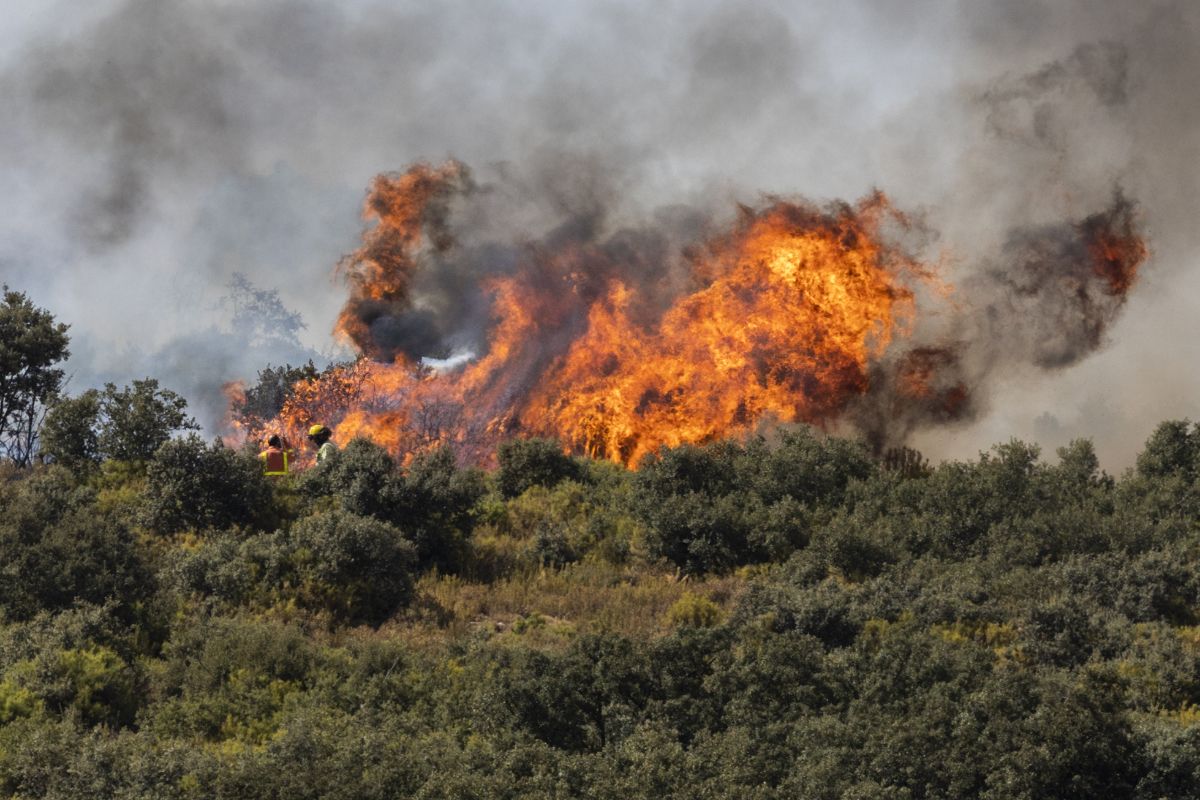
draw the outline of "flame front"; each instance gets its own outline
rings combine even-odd
[[[891,213],[882,195],[832,216],[781,201],[744,221],[735,232],[711,244],[697,272],[715,277],[706,285],[679,299],[651,328],[630,320],[631,290],[615,281],[606,296],[590,308],[586,330],[535,386],[518,413],[522,429],[557,435],[572,449],[633,464],[662,445],[698,442],[747,431],[763,419],[820,423],[839,415],[853,397],[865,391],[870,358],[884,351],[913,307],[913,293],[901,280],[921,274],[918,265],[880,243],[878,223]]]
[[[611,249],[592,243],[524,244],[513,268],[481,279],[492,307],[486,346],[478,356],[453,370],[424,367],[414,347],[381,341],[378,330],[401,330],[418,311],[413,277],[455,246],[445,220],[453,198],[470,190],[465,168],[453,162],[437,169],[422,165],[374,181],[364,214],[378,222],[365,233],[363,246],[339,265],[352,289],[337,329],[357,345],[363,357],[296,386],[278,419],[266,426],[300,440],[309,423],[324,422],[345,442],[356,436],[370,437],[403,459],[437,444],[451,444],[465,461],[488,463],[499,440],[516,435],[556,436],[568,450],[634,465],[657,448],[745,433],[767,422],[829,424],[874,391],[889,391],[888,416],[948,421],[969,413],[971,390],[957,377],[961,358],[956,350],[908,341],[921,285],[941,291],[935,269],[891,242],[885,232],[907,230],[910,224],[881,193],[823,210],[802,202],[773,199],[757,209],[744,209],[734,225],[671,257],[686,266],[683,290],[661,291],[672,264],[624,263]],[[1088,262],[1084,267],[1119,304],[1147,253],[1126,212],[1109,220],[1093,216],[1078,230]]]

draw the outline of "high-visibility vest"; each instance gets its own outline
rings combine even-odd
[[[265,462],[265,475],[270,476],[285,476],[288,474],[289,464],[288,452],[278,448],[271,447],[261,452],[258,456]]]

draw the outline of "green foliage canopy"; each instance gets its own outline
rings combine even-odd
[[[63,384],[64,372],[54,365],[68,357],[68,325],[54,322],[54,318],[47,310],[36,307],[24,293],[11,290],[5,285],[0,290],[2,297],[0,304],[0,453],[18,465],[29,465],[36,451],[37,436],[45,406],[56,396]]]

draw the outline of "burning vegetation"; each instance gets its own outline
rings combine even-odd
[[[850,425],[880,450],[899,444],[920,425],[952,423],[974,413],[978,388],[998,363],[1018,361],[1049,369],[1072,363],[1098,347],[1147,255],[1130,202],[1117,193],[1110,208],[1076,223],[1011,233],[1001,258],[982,277],[955,291],[942,283],[937,263],[922,261],[903,243],[917,227],[881,193],[822,208],[796,199],[768,198],[722,229],[704,217],[681,246],[654,228],[621,231],[602,239],[595,224],[565,225],[539,241],[460,243],[452,223],[457,202],[478,191],[465,166],[453,161],[438,168],[422,164],[374,179],[366,199],[364,244],[338,265],[351,290],[336,329],[363,354],[360,360],[296,381],[275,420],[240,418],[250,435],[280,431],[296,442],[314,420],[334,426],[341,441],[365,435],[404,458],[438,444],[450,444],[464,461],[486,462],[504,437],[554,436],[572,451],[634,465],[657,448],[752,432],[766,425],[801,422],[824,428]]]

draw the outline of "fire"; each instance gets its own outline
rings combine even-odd
[[[308,424],[319,421],[335,428],[338,441],[366,435],[403,459],[437,444],[451,444],[463,460],[486,464],[500,439],[516,435],[552,436],[570,450],[633,465],[660,447],[751,432],[763,424],[800,422],[824,426],[874,407],[907,426],[951,421],[970,413],[971,389],[963,382],[959,347],[910,340],[923,286],[945,301],[936,266],[920,261],[892,240],[911,226],[882,193],[824,209],[799,201],[771,199],[758,208],[744,208],[734,224],[656,265],[649,258],[621,256],[622,249],[586,241],[523,243],[512,267],[480,277],[492,310],[486,345],[477,357],[454,369],[434,369],[421,364],[419,326],[427,317],[413,283],[456,253],[447,218],[456,199],[472,191],[465,167],[453,162],[438,168],[422,165],[374,180],[363,213],[372,222],[361,247],[338,265],[351,291],[336,328],[362,352],[360,360],[299,383],[271,428],[301,442]],[[1107,293],[1124,296],[1147,252],[1124,208],[1089,218],[1074,228],[1087,263],[1069,265],[1075,273],[1091,273]],[[872,440],[888,445],[885,422],[862,425]]]
[[[1147,244],[1136,234],[1132,205],[1118,192],[1111,208],[1104,212],[1090,216],[1080,226],[1080,232],[1091,257],[1093,274],[1105,282],[1104,290],[1109,296],[1123,299],[1135,280],[1139,266],[1145,261],[1149,254]]]
[[[884,351],[913,309],[914,295],[903,279],[921,275],[924,268],[879,241],[879,222],[893,214],[881,194],[831,216],[781,200],[744,221],[735,232],[711,244],[698,271],[716,276],[709,284],[683,297],[649,329],[630,320],[631,290],[615,281],[607,295],[590,309],[586,331],[538,384],[518,413],[523,429],[557,434],[570,448],[632,464],[660,446],[702,441],[750,430],[762,419],[821,423],[839,414],[851,398],[866,391],[870,357]]]
[[[409,302],[412,279],[419,268],[416,256],[428,238],[434,248],[445,249],[452,243],[443,223],[446,202],[460,188],[469,184],[467,170],[462,164],[452,161],[438,169],[420,163],[404,173],[379,175],[372,182],[363,211],[364,218],[378,223],[365,235],[363,245],[338,265],[351,287],[351,296],[339,317],[336,329],[368,356],[380,357],[371,327],[393,304]]]

